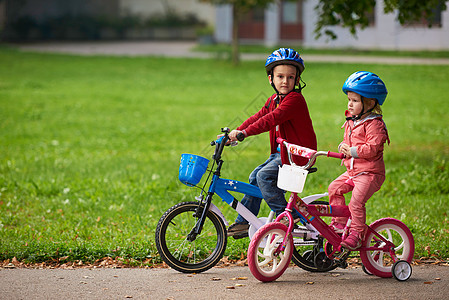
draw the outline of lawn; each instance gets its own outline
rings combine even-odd
[[[178,202],[192,199],[198,191],[182,185],[177,179],[180,154],[187,152],[209,157],[213,151],[209,144],[224,126],[235,127],[258,109],[272,92],[265,75],[262,61],[243,62],[239,67],[233,67],[228,61],[145,57],[87,57],[51,54],[22,53],[10,48],[0,47],[0,260],[15,258],[32,263],[62,259],[69,261],[94,261],[107,256],[133,259],[137,263],[151,264],[160,262],[154,243],[154,229],[163,212]],[[449,66],[378,65],[315,63],[307,63],[303,78],[307,85],[304,92],[314,124],[320,149],[335,151],[343,135],[341,128],[346,102],[341,86],[348,75],[357,70],[368,70],[379,74],[386,83],[389,93],[383,109],[391,140],[385,151],[387,178],[382,188],[367,204],[368,222],[384,217],[399,218],[411,228],[416,244],[416,258],[433,256],[442,259],[449,259],[449,130],[447,89]],[[223,176],[245,181],[253,168],[266,159],[268,152],[268,136],[264,134],[247,140],[238,147],[226,150]],[[324,159],[317,163],[319,171],[309,177],[304,194],[325,192],[328,184],[345,170],[336,160]],[[236,241],[230,238],[225,255],[236,258],[247,252],[248,239]],[[217,199],[215,203],[222,208],[230,223],[237,214]],[[269,214],[265,204],[261,214]]]

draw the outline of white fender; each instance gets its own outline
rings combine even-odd
[[[224,223],[227,228],[229,225],[228,221],[226,219],[223,214],[217,206],[216,206],[212,203],[211,202],[209,210],[215,213],[221,218]]]
[[[314,201],[323,197],[329,196],[328,195],[327,191],[326,193],[320,194],[316,194],[308,196],[307,196],[301,199],[307,204],[309,204]]]

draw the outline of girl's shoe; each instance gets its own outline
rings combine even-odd
[[[341,246],[342,246],[350,250],[355,250],[361,247],[362,243],[361,237],[360,236],[361,234],[360,233],[355,231],[351,231],[349,235],[346,239],[341,242]]]

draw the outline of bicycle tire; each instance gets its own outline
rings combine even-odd
[[[292,253],[292,259],[293,263],[304,270],[311,272],[327,272],[335,269],[337,266],[336,264],[332,264],[332,265],[326,268],[320,268],[315,265],[315,256],[321,251],[322,245],[318,245],[318,242],[314,245],[308,246],[294,246]],[[309,204],[320,205],[330,205],[327,201],[315,200]]]
[[[277,222],[273,222],[265,225],[258,230],[251,240],[248,250],[247,262],[251,272],[255,278],[263,282],[268,282],[273,281],[280,277],[285,271],[289,265],[292,256],[293,242],[292,237],[289,238],[285,247],[279,254],[278,256],[273,254],[287,233],[287,227],[281,223]]]
[[[396,256],[399,260],[403,260],[409,263],[412,261],[415,247],[413,235],[407,226],[400,221],[392,218],[384,218],[374,222],[370,226],[374,231],[382,235],[386,239],[395,245],[395,252]],[[374,275],[385,278],[389,278],[393,276],[392,269],[394,262],[390,255],[389,251],[385,252],[377,250],[375,251],[360,250],[360,256],[363,264],[368,271]],[[362,246],[365,247],[382,246],[383,242],[378,238],[372,232],[368,231]]]
[[[227,242],[226,228],[220,217],[212,211],[207,212],[205,222],[201,234],[197,236],[195,240],[191,242],[187,240],[187,236],[195,225],[198,219],[196,212],[199,206],[199,202],[183,202],[175,205],[166,211],[160,219],[156,228],[155,240],[157,249],[163,261],[172,268],[180,272],[187,273],[201,273],[211,268],[217,264],[222,257],[226,248]]]

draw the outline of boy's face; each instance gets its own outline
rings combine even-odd
[[[347,95],[348,99],[348,111],[354,116],[358,115],[363,112],[362,111],[364,105],[363,104],[362,99],[360,94],[354,92],[348,91]],[[370,109],[374,106],[374,100],[368,98],[365,104],[365,111],[369,110]]]
[[[297,72],[296,66],[288,65],[279,65],[274,67],[272,75],[269,75],[269,81],[271,85],[272,81],[280,94],[287,94],[292,91],[297,83],[295,80]],[[299,77],[298,79],[297,81],[299,81]]]

